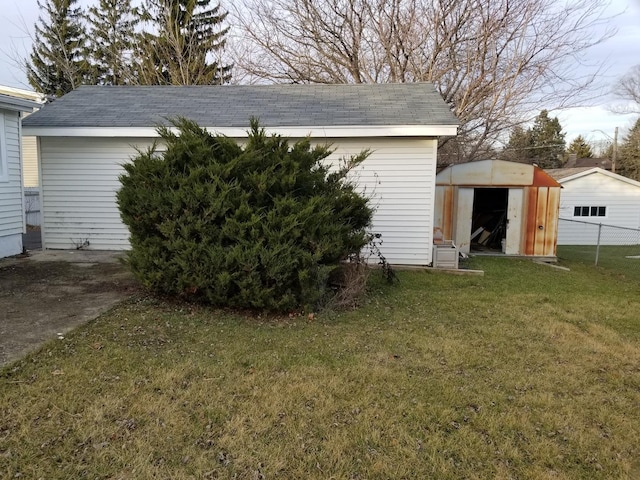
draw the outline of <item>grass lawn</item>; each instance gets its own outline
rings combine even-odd
[[[485,277],[455,276],[432,272],[401,272],[398,286],[373,285],[367,304],[356,312],[280,319],[252,318],[196,307],[179,307],[139,297],[0,372],[0,476],[4,478],[172,478],[303,479],[532,478],[640,478],[640,282],[609,271],[566,261],[570,272],[519,260],[476,258],[470,266],[486,270]]]
[[[640,258],[627,258],[630,257],[640,257],[640,245],[634,245],[630,246],[601,246],[598,253],[598,268],[620,273],[634,280],[640,282]],[[578,246],[568,246],[565,245],[557,247],[557,254],[560,259],[572,262],[579,262],[587,265],[594,266],[596,253],[596,246],[592,245]]]

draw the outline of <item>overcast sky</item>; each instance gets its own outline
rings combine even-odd
[[[30,89],[19,60],[27,57],[31,48],[31,33],[38,18],[38,9],[36,0],[0,0],[0,84],[21,88]],[[612,16],[618,14],[610,22],[619,32],[605,43],[594,48],[592,52],[593,58],[606,62],[607,68],[604,81],[611,84],[631,67],[640,63],[640,0],[612,0],[607,13]],[[558,116],[569,141],[579,134],[592,141],[604,140],[607,136],[595,130],[602,130],[612,137],[616,126],[620,126],[621,134],[634,123],[635,117],[610,114],[608,107],[612,101],[611,96],[605,96],[594,101],[591,107],[570,109],[551,113]],[[85,6],[97,3],[91,0],[80,0],[80,5]]]

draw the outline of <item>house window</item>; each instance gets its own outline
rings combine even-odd
[[[574,209],[574,217],[606,217],[606,206],[575,206]]]
[[[4,182],[8,181],[8,165],[6,143],[5,125],[4,118],[4,114],[0,111],[0,182]]]

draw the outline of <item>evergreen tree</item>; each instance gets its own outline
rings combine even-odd
[[[132,77],[130,57],[135,43],[136,33],[135,29],[140,20],[139,12],[132,7],[131,0],[100,0],[98,6],[89,8],[89,17],[90,31],[89,46],[93,69],[92,76],[93,83],[108,85],[121,85],[132,83]]]
[[[580,134],[573,140],[567,149],[567,154],[576,154],[578,158],[589,158],[594,157],[590,146]]]
[[[617,161],[616,172],[627,177],[640,181],[640,117],[624,139],[624,141],[618,150],[618,157]]]
[[[535,120],[531,132],[531,139],[532,147],[530,157],[542,168],[557,168],[561,166],[563,160],[561,160],[565,150],[565,135],[557,117],[550,118],[547,110],[542,110]]]
[[[230,67],[223,65],[214,58],[218,57],[225,43],[225,38],[228,28],[222,28],[221,24],[228,14],[221,11],[220,5],[210,6],[212,0],[146,0],[144,19],[154,26],[154,33],[147,32],[143,35],[138,54],[137,74],[139,83],[144,84],[196,85],[221,84],[230,80]]]
[[[514,126],[510,133],[509,141],[505,148],[501,154],[501,159],[511,161],[522,163],[529,163],[529,160],[532,154],[532,146],[531,129],[526,129],[521,126]]]
[[[254,119],[245,145],[222,135],[212,135],[190,120],[179,119],[173,122],[179,133],[165,127],[157,129],[167,149],[162,155],[153,148],[141,152],[125,165],[117,198],[123,221],[130,230],[132,248],[128,254],[129,265],[144,285],[158,292],[207,302],[219,306],[273,310],[289,312],[305,306],[315,309],[332,296],[332,275],[339,273],[344,261],[358,254],[370,238],[367,232],[373,213],[368,200],[357,191],[356,184],[349,179],[349,171],[367,158],[367,151],[346,159],[333,170],[326,160],[332,151],[326,146],[312,146],[308,138],[292,143],[286,138],[274,135],[268,136]]]
[[[82,21],[82,9],[76,6],[78,0],[38,0],[37,4],[43,13],[35,27],[35,37],[30,60],[26,62],[27,76],[30,85],[38,92],[58,97],[65,94],[87,81],[89,70],[89,65],[84,56],[86,44],[86,34]]]

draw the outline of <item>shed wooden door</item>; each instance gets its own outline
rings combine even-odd
[[[517,255],[521,254],[522,234],[522,220],[523,208],[524,192],[522,188],[510,188],[508,193],[507,210],[507,224],[506,237],[505,254],[510,255]]]

